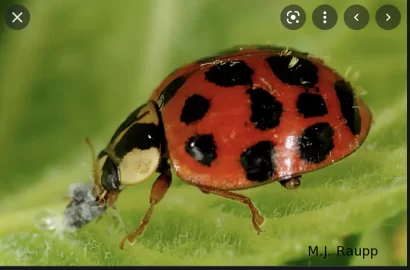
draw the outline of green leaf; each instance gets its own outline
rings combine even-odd
[[[323,31],[316,28],[310,20],[298,31],[289,31],[280,25],[279,16],[287,1],[260,0],[258,5],[249,0],[201,1],[176,0],[131,1],[123,0],[121,6],[94,0],[56,1],[18,1],[30,10],[32,20],[27,28],[21,31],[14,31],[3,26],[0,36],[0,142],[2,177],[0,184],[0,265],[322,265],[407,265],[406,239],[407,183],[407,128],[406,11],[405,1],[361,1],[370,13],[370,24],[360,32],[348,29],[343,21],[343,11],[355,1],[332,1],[331,5],[339,12],[339,23],[331,30]],[[244,205],[206,194],[176,178],[166,196],[156,208],[146,231],[134,246],[127,245],[123,251],[118,246],[125,232],[110,210],[99,222],[93,222],[74,232],[46,231],[38,228],[38,217],[47,210],[60,215],[67,203],[63,198],[72,182],[87,182],[90,172],[90,155],[82,138],[89,135],[97,149],[104,147],[115,129],[128,114],[147,99],[163,78],[179,65],[233,46],[247,43],[287,46],[325,58],[325,62],[354,84],[358,93],[373,112],[374,123],[366,142],[351,156],[329,167],[302,176],[302,187],[296,190],[286,190],[277,183],[239,192],[250,197],[266,218],[265,231],[258,236],[253,230],[248,209]],[[134,230],[147,209],[150,190],[155,177],[124,191],[119,198],[117,207],[127,230]],[[402,11],[402,23],[394,30],[386,31],[379,28],[373,18],[378,8],[387,3],[397,6]],[[338,255],[338,246],[357,248],[377,248],[378,254],[372,258]],[[321,1],[299,1],[293,2],[304,8],[308,18]],[[309,254],[309,246],[322,249],[326,246],[331,256],[325,259]],[[0,9],[2,15],[7,6],[2,3]]]

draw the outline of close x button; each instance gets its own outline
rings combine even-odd
[[[27,8],[23,6],[19,5],[15,5],[8,7],[4,15],[5,22],[11,29],[16,30],[21,30],[23,29],[29,24],[30,20],[30,14]]]

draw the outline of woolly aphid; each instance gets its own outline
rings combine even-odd
[[[93,220],[99,216],[106,211],[106,207],[98,206],[96,199],[93,195],[91,186],[83,183],[75,183],[70,185],[69,189],[69,193],[71,198],[71,202],[67,206],[64,212],[64,218],[66,227],[71,228],[80,228]]]

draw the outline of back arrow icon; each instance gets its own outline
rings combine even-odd
[[[355,20],[358,21],[360,20],[357,18],[359,14],[358,12],[354,17]]]
[[[388,16],[390,15],[386,13],[387,18],[386,21],[386,22],[390,20],[391,16]]]

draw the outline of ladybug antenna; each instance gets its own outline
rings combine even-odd
[[[89,148],[91,152],[92,164],[92,172],[93,182],[95,186],[99,186],[98,183],[98,166],[97,162],[94,148],[90,141],[88,137],[87,138],[86,136],[85,141]]]

